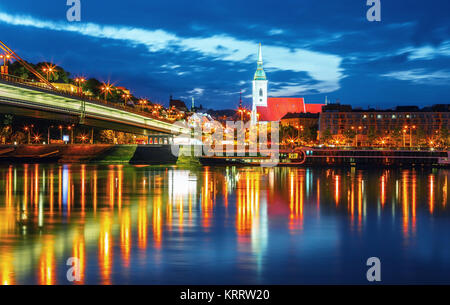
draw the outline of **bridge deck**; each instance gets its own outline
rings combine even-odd
[[[87,118],[112,122],[116,124],[129,125],[145,130],[174,134],[185,133],[189,133],[189,129],[178,126],[175,126],[172,122],[155,117],[150,114],[129,107],[117,105],[93,98],[77,94],[70,93],[62,91],[56,91],[46,88],[39,84],[33,84],[12,76],[6,75],[0,75],[0,104],[6,104],[12,106],[30,108],[45,111],[62,113],[73,116],[83,116]]]

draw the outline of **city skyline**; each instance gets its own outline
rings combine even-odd
[[[383,2],[381,22],[367,22],[366,17],[366,1],[354,2],[324,3],[287,1],[281,4],[274,4],[268,1],[190,3],[171,1],[165,4],[129,2],[127,10],[121,9],[121,1],[109,1],[107,5],[82,1],[81,22],[67,22],[66,17],[66,1],[50,4],[43,2],[24,1],[28,4],[2,3],[0,7],[0,28],[6,41],[25,59],[30,62],[51,61],[75,74],[111,81],[131,89],[133,94],[168,104],[169,95],[189,101],[192,96],[198,105],[213,109],[234,108],[239,104],[239,91],[243,91],[244,105],[251,106],[251,82],[256,66],[258,43],[262,43],[264,50],[264,64],[269,82],[269,97],[304,97],[307,103],[324,102],[326,95],[331,102],[339,99],[341,103],[364,107],[388,108],[394,105],[413,105],[424,106],[448,102],[448,85],[450,77],[450,28],[446,21],[449,4],[439,0],[425,5],[420,1],[398,1],[394,3]],[[420,14],[427,7],[428,15]]]

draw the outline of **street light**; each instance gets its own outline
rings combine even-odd
[[[75,81],[78,85],[78,93],[82,93],[82,89],[81,85],[85,82],[86,82],[86,79],[83,77],[77,77],[75,80]]]
[[[34,134],[33,138],[33,142],[38,143],[40,142],[41,138],[42,137],[38,134]]]
[[[66,128],[71,132],[71,134],[70,141],[72,145],[73,143],[73,136],[74,124],[70,125]]]
[[[26,127],[25,125],[24,130],[25,131],[28,133],[27,142],[29,145],[30,143],[30,129],[27,125]]]
[[[122,98],[124,98],[125,104],[126,107],[127,105],[127,103],[128,99],[132,96],[130,94],[124,93],[126,94],[122,94]]]
[[[51,74],[53,77],[53,74],[56,70],[56,66],[51,64],[50,65],[46,65],[43,69],[42,67],[42,71],[46,73],[47,79],[48,82]]]
[[[24,131],[28,132],[28,139],[27,143],[30,144],[31,140],[31,131],[34,126],[33,124],[32,124],[28,126],[24,126]]]
[[[408,129],[409,129],[409,147],[412,147],[412,129],[416,129],[416,126],[415,125],[411,126],[405,125],[404,127],[403,134],[404,132],[403,142],[403,146],[405,146],[405,136]]]
[[[144,104],[145,105],[147,105],[148,101],[145,99],[141,99],[140,98],[139,103],[141,106],[141,111],[143,111]]]
[[[105,101],[107,101],[107,95],[111,93],[112,89],[112,85],[108,82],[109,83],[103,83],[103,87],[102,85],[101,90],[104,94],[105,96]]]
[[[4,64],[1,69],[1,73],[4,74],[9,74],[8,71],[8,64],[10,59],[11,61],[11,56],[10,54],[2,55],[4,54],[0,55],[0,59],[3,59],[4,63]]]
[[[49,126],[48,128],[47,139],[47,143],[50,144],[50,128],[54,128],[53,124],[52,126]]]
[[[88,136],[84,134],[82,134],[78,137],[82,142],[83,144],[88,140],[89,140]]]
[[[239,111],[241,121],[243,121],[243,116],[244,110],[242,108],[238,108],[238,113]]]

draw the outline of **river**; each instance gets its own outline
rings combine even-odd
[[[380,258],[382,283],[408,284],[413,283],[450,283],[450,210],[448,206],[448,185],[449,171],[444,169],[386,169],[372,170],[311,168],[212,167],[185,168],[154,166],[72,164],[73,165],[0,165],[0,279],[2,284],[322,284],[366,284],[367,258],[374,257]],[[73,282],[68,280],[67,273],[71,266],[66,264],[70,257],[75,258],[79,279]]]

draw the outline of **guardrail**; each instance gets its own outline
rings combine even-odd
[[[343,151],[448,151],[448,147],[438,147],[434,148],[426,147],[373,147],[359,147],[341,146],[337,147],[321,146],[300,146],[294,148],[311,149],[330,150],[330,151],[334,150]],[[289,145],[281,145],[285,149],[291,148]]]
[[[20,84],[21,86],[28,87],[32,89],[38,89],[47,93],[59,95],[65,97],[78,99],[78,100],[105,106],[116,109],[121,110],[140,115],[159,121],[169,123],[173,123],[174,121],[157,117],[149,113],[142,111],[137,110],[133,107],[111,103],[104,100],[93,97],[88,96],[82,93],[74,93],[69,91],[61,90],[54,90],[50,88],[44,84],[31,81],[15,76],[6,74],[0,74],[0,80],[10,83],[15,84]]]

